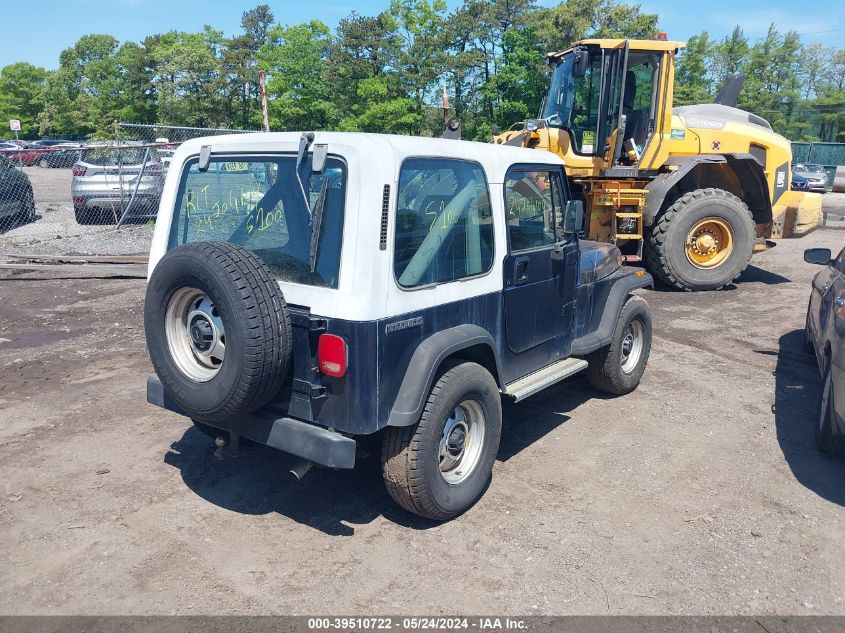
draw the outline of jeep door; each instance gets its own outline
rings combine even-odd
[[[547,343],[548,362],[569,354],[571,347],[574,317],[574,304],[578,249],[576,237],[564,235],[562,228],[566,194],[562,169],[548,166],[519,165],[511,168],[505,177],[504,196],[508,238],[508,253],[504,262],[504,317],[507,346],[512,354],[520,354]],[[541,363],[544,359],[534,358]]]

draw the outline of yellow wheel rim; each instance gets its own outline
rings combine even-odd
[[[709,269],[719,266],[729,257],[733,250],[733,235],[730,227],[723,219],[712,217],[703,219],[693,226],[687,237],[685,250],[688,261],[698,269]]]

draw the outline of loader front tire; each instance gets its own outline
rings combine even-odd
[[[678,199],[657,217],[651,227],[651,234],[646,244],[646,260],[651,271],[662,281],[673,288],[689,291],[717,290],[736,280],[746,268],[751,258],[755,237],[755,224],[747,205],[736,196],[722,189],[706,188],[689,192]]]

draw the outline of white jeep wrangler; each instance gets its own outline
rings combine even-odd
[[[491,477],[502,425],[501,397],[521,400],[585,368],[592,386],[617,395],[632,391],[640,382],[651,348],[651,318],[646,302],[631,292],[653,282],[640,268],[623,266],[617,247],[579,239],[583,214],[580,202],[570,201],[562,160],[549,152],[461,141],[380,135],[319,132],[235,135],[192,140],[182,145],[173,157],[163,193],[151,251],[145,317],[147,347],[158,377],[148,379],[148,401],[188,416],[204,431],[233,447],[241,436],[303,458],[294,471],[301,475],[312,462],[336,469],[355,466],[356,436],[381,433],[383,475],[390,494],[404,509],[442,521],[464,512],[480,497]]]

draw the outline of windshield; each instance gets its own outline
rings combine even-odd
[[[821,173],[825,171],[820,165],[814,164],[796,164],[796,170],[811,173]]]
[[[569,129],[574,151],[580,154],[592,154],[601,152],[602,148],[596,147],[596,136],[599,119],[601,92],[601,71],[602,57],[600,52],[590,54],[589,61],[585,73],[582,77],[574,77],[575,52],[570,52],[565,55],[554,71],[548,97],[542,115],[552,127]]]
[[[170,248],[193,241],[226,241],[235,243],[257,254],[269,267],[274,277],[284,281],[326,287],[336,288],[338,280],[345,194],[345,164],[337,158],[328,158],[323,173],[311,173],[310,157],[299,168],[307,203],[296,177],[296,156],[268,157],[244,156],[213,157],[206,172],[199,172],[197,157],[189,160],[183,172],[176,202],[170,238]],[[316,247],[316,260],[311,264],[312,218],[319,203],[324,207]]]

